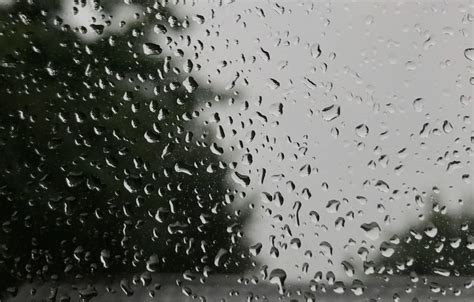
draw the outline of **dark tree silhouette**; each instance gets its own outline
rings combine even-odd
[[[20,1],[0,10],[0,186],[0,290],[30,280],[48,280],[60,278],[103,278],[117,274],[143,271],[172,272],[195,271],[240,272],[249,266],[250,262],[242,241],[241,228],[247,217],[247,212],[233,209],[233,192],[225,184],[226,164],[210,150],[210,132],[195,123],[201,105],[215,97],[215,92],[201,88],[187,75],[173,73],[159,48],[177,47],[166,30],[180,30],[169,28],[166,16],[172,13],[152,1],[142,1],[146,13],[120,32],[112,34],[103,31],[108,27],[108,14],[116,2],[104,1],[94,7],[106,17],[76,30],[56,16],[62,1]],[[154,25],[159,25],[161,45],[149,44],[146,38]],[[191,39],[191,44],[183,51],[190,57],[199,50],[199,42]],[[88,43],[79,36],[86,31],[95,33],[99,39]],[[157,12],[164,15],[163,22],[155,18]]]
[[[474,276],[474,213],[468,211],[464,211],[456,215],[444,214],[441,206],[435,206],[436,211],[432,210],[425,218],[423,222],[413,226],[411,226],[394,236],[389,244],[395,251],[393,255],[387,258],[380,254],[375,261],[378,272],[382,274],[407,275],[413,273],[420,275],[461,276]],[[468,198],[466,202],[468,208],[472,202]],[[435,200],[436,205],[436,198],[431,198]]]

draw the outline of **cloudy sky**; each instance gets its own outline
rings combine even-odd
[[[238,146],[238,140],[244,141],[244,148],[230,154],[238,164],[237,171],[252,178],[251,185],[243,190],[256,192],[253,224],[247,229],[251,242],[263,244],[261,260],[272,267],[284,268],[291,278],[311,278],[316,271],[333,271],[343,278],[341,261],[364,246],[377,253],[381,241],[418,220],[421,215],[431,210],[430,193],[433,187],[439,188],[438,194],[451,213],[461,210],[459,198],[468,202],[472,196],[470,150],[472,102],[472,63],[463,52],[473,44],[472,29],[467,2],[452,4],[431,1],[411,2],[325,2],[299,4],[289,1],[254,3],[248,0],[229,4],[185,6],[207,18],[204,28],[196,29],[192,36],[203,41],[209,52],[201,54],[202,75],[212,81],[211,85],[223,86],[240,93],[237,103],[248,101],[248,110],[245,105],[220,107],[221,112],[243,123],[234,139],[223,142],[227,146]],[[381,234],[366,234],[360,225],[376,222]],[[273,197],[279,191],[285,202],[280,207],[277,200],[270,202],[259,194],[264,191]],[[274,244],[279,250],[279,258],[271,257],[272,235],[276,236]],[[301,240],[301,248],[293,248],[291,243],[294,238]],[[319,213],[320,221],[312,222],[311,211]],[[253,164],[246,165],[246,153],[253,155]],[[301,273],[304,262],[309,264],[308,274]],[[262,169],[266,169],[266,179],[260,184]],[[332,199],[341,206],[327,208]],[[325,243],[329,243],[333,250],[331,256]],[[299,202],[299,224],[295,216]],[[415,202],[417,194],[424,202]],[[256,138],[248,140],[254,130]],[[228,66],[219,69],[224,60]],[[346,221],[342,228],[340,216]]]

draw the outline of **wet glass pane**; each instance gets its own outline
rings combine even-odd
[[[0,0],[0,301],[474,301],[474,204],[472,174],[474,56],[473,1],[309,1],[159,0]]]

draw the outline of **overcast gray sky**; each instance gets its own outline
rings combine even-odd
[[[207,47],[198,61],[203,67],[199,74],[201,81],[209,79],[212,85],[230,88],[238,72],[239,76],[231,91],[239,91],[241,98],[235,102],[249,101],[248,110],[239,110],[243,105],[221,106],[218,111],[233,118],[239,134],[222,142],[226,147],[236,146],[241,139],[245,149],[225,152],[228,159],[238,162],[237,171],[251,177],[251,185],[243,191],[257,191],[253,222],[247,233],[253,243],[262,242],[261,261],[271,266],[284,268],[292,279],[312,277],[316,271],[334,270],[340,278],[345,278],[340,262],[363,246],[378,250],[381,240],[417,221],[419,216],[430,209],[429,196],[432,187],[438,187],[444,203],[452,214],[460,210],[458,199],[472,197],[471,135],[472,87],[469,81],[473,75],[472,62],[465,57],[464,50],[473,46],[471,18],[472,2],[411,1],[365,2],[322,1],[317,3],[290,1],[237,1],[229,3],[221,5],[212,4],[183,5],[182,14],[202,14],[207,21],[193,32],[192,39],[201,39]],[[258,194],[263,191],[273,195],[278,191],[284,198],[284,206],[263,203]],[[380,236],[365,236],[360,224],[375,222],[381,227]],[[276,235],[275,244],[281,253],[277,259],[270,256],[271,235]],[[293,206],[296,201],[301,201],[300,224],[296,225]],[[326,208],[329,200],[341,201],[337,212],[329,213]],[[317,211],[321,218],[318,224],[311,222],[310,211]],[[246,153],[252,154],[253,164],[247,165],[240,158]],[[290,243],[296,237],[303,243],[299,249],[291,248]],[[329,242],[333,249],[332,257],[320,243]],[[338,228],[334,222],[340,217],[345,218],[345,227]],[[414,201],[417,194],[424,198],[426,207]],[[309,262],[308,274],[301,273],[303,262]],[[259,182],[263,167],[267,175],[263,184]],[[288,192],[288,181],[294,182],[295,190]],[[336,107],[340,107],[340,116],[329,121],[335,114]],[[255,140],[247,141],[251,131],[255,131]],[[288,250],[279,247],[279,242],[288,244]],[[312,251],[312,258],[304,257],[307,250]],[[311,192],[311,198],[305,197],[305,188]],[[354,220],[346,216],[351,210],[354,214]],[[285,230],[284,225],[290,226],[291,236]],[[283,114],[278,114],[279,103],[283,108]],[[283,221],[273,218],[278,214],[282,215]],[[227,61],[227,66],[221,69],[222,61]],[[267,117],[268,122],[262,122],[262,116]],[[471,212],[474,205],[467,204]],[[335,105],[331,110],[322,110]]]

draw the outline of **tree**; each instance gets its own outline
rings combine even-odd
[[[474,216],[472,212],[464,211],[456,215],[451,215],[444,213],[440,206],[435,204],[433,211],[429,213],[421,223],[410,227],[400,232],[400,235],[393,236],[388,244],[390,248],[394,249],[394,253],[390,257],[378,256],[375,262],[379,272],[383,274],[406,275],[414,273],[418,275],[461,276],[470,276],[474,275],[474,259],[473,255],[474,243]]]
[[[107,17],[75,30],[57,15],[62,2],[57,1],[22,1],[0,10],[0,127],[0,220],[0,290],[30,280],[47,280],[61,278],[103,278],[121,273],[150,271],[165,272],[195,271],[242,272],[250,263],[240,230],[247,218],[247,212],[233,208],[233,191],[225,185],[226,165],[219,156],[220,147],[211,140],[211,132],[198,125],[199,108],[217,94],[201,87],[191,75],[173,72],[173,60],[163,55],[163,47],[178,48],[168,31],[185,29],[170,28],[168,21],[172,18],[178,25],[187,22],[177,20],[170,10],[152,1],[143,5],[145,14],[137,15],[137,20],[115,35],[106,31],[111,22],[107,16],[117,1],[93,1],[94,9]],[[80,33],[92,30],[99,37],[94,41],[85,42]],[[153,27],[163,43],[158,44],[147,41],[147,37]],[[185,53],[197,53],[201,41],[192,40]],[[197,68],[190,59],[183,71]],[[76,1],[78,7],[86,1]],[[156,14],[164,17],[157,21]]]

